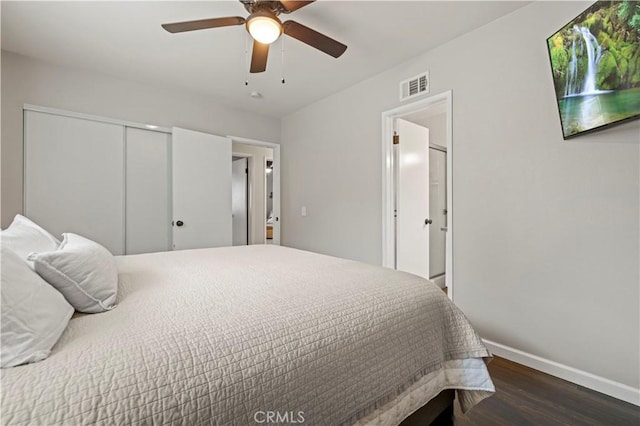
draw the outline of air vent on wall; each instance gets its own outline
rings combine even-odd
[[[421,74],[403,81],[400,84],[400,100],[403,101],[414,97],[422,94],[429,93],[429,72],[427,71]]]

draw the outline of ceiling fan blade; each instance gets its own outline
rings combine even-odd
[[[268,55],[269,49],[269,44],[260,43],[254,40],[253,44],[251,64],[250,69],[250,73],[257,73],[264,72],[266,69]]]
[[[290,13],[310,4],[314,2],[315,0],[306,1],[298,0],[280,0],[281,5],[282,5],[285,10],[285,13]]]
[[[283,29],[284,33],[317,49],[335,58],[339,57],[346,51],[347,46],[325,35],[318,32],[295,21],[290,20],[283,23]]]
[[[181,22],[176,23],[162,24],[162,28],[171,33],[175,33],[221,27],[240,25],[245,24],[245,19],[241,17],[225,17],[221,18],[215,18],[191,21]]]

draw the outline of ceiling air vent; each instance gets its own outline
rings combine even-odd
[[[429,93],[429,73],[428,71],[406,80],[402,81],[400,84],[400,100],[403,101],[414,97],[422,94]]]

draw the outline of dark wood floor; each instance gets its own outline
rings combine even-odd
[[[562,425],[640,425],[640,407],[624,402],[512,362],[496,356],[488,367],[496,389],[496,394],[482,402],[468,413],[463,415],[456,401],[454,424],[458,426],[483,425],[545,426]]]

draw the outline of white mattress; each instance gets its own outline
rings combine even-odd
[[[465,318],[437,286],[419,277],[383,268],[276,246],[246,246],[117,257],[119,272],[118,307],[105,313],[75,316],[48,359],[38,363],[1,370],[3,424],[255,424],[256,413],[269,412],[303,416],[306,424],[396,424],[446,388],[457,388],[465,410],[494,391],[482,358],[491,356]]]

